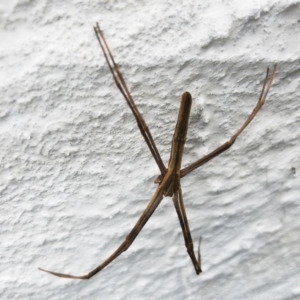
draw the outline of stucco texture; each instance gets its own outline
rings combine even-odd
[[[131,299],[172,299],[285,300],[300,299],[300,179],[300,1],[277,0],[149,1],[101,1],[1,0],[0,5],[0,268],[0,299]],[[266,103],[255,119],[229,150],[184,178],[181,183],[192,235],[196,245],[200,235],[203,273],[197,277],[185,248],[181,231],[171,198],[165,198],[130,248],[110,265],[88,281],[61,279],[40,271],[38,267],[55,271],[81,275],[90,271],[112,253],[128,234],[154,193],[156,186],[153,182],[159,171],[139,131],[129,108],[115,85],[93,31],[93,24],[100,23],[132,94],[150,129],[164,162],[167,164],[182,92],[189,91],[194,98],[183,162],[185,166],[213,150],[230,138],[246,119],[256,104],[267,68],[277,63],[278,72]]]

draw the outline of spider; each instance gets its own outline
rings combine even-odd
[[[122,74],[114,60],[113,56],[98,23],[94,28],[96,36],[116,85],[124,97],[134,116],[141,133],[160,171],[160,175],[156,178],[155,182],[158,186],[150,201],[135,225],[118,248],[102,263],[86,275],[78,276],[39,269],[59,277],[79,279],[89,279],[99,272],[113,261],[121,254],[128,249],[161,202],[164,196],[172,197],[173,203],[179,220],[188,254],[189,255],[197,275],[201,273],[200,249],[198,252],[198,257],[196,258],[188,221],[184,204],[180,180],[189,173],[206,163],[231,147],[237,138],[254,118],[265,102],[275,76],[276,70],[276,64],[269,79],[269,68],[268,68],[259,99],[254,109],[245,122],[229,140],[205,156],[186,167],[181,168],[181,164],[187,132],[192,100],[192,95],[188,92],[184,92],[181,98],[180,107],[176,126],[172,141],[171,152],[168,167],[165,166],[158,151],[149,129],[143,117],[139,111],[128,89]]]

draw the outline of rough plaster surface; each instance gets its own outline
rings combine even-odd
[[[98,1],[2,0],[0,4],[0,102],[0,239],[0,299],[9,299],[263,299],[282,300],[300,299],[300,217],[300,157],[300,1],[275,0],[253,1],[134,1]],[[267,66],[278,63],[278,74],[265,106],[253,122],[230,150],[185,178],[182,183],[187,211],[193,238],[202,237],[203,274],[197,277],[186,251],[177,218],[170,198],[165,198],[134,244],[112,264],[89,281],[60,279],[39,271],[38,267],[82,275],[99,264],[119,245],[136,221],[155,190],[154,180],[158,170],[139,132],[129,109],[115,86],[94,35],[92,26],[96,21],[100,22],[133,95],[149,126],[163,158],[167,162],[181,94],[188,89],[194,98],[184,160],[185,165],[208,153],[230,137],[251,112],[257,100]]]

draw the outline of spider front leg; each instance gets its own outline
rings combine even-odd
[[[191,259],[195,269],[196,274],[198,275],[202,272],[201,268],[200,249],[200,242],[201,238],[199,241],[198,252],[198,260],[196,257],[194,252],[194,248],[193,241],[191,235],[188,221],[184,205],[181,187],[179,187],[179,188],[174,194],[173,198],[172,198],[179,220],[184,238],[187,251]]]
[[[145,225],[154,212],[157,207],[163,199],[163,191],[164,193],[163,187],[159,186],[156,191],[145,210],[144,210],[142,214],[135,225],[118,248],[104,261],[97,267],[85,275],[80,276],[50,271],[40,268],[39,270],[49,273],[55,276],[63,278],[76,279],[89,279],[95,275],[103,269],[113,261],[121,254],[128,249]]]
[[[276,74],[276,64],[269,80],[269,68],[267,69],[267,73],[264,82],[263,86],[258,102],[256,106],[248,118],[238,131],[226,142],[216,149],[202,158],[193,163],[187,167],[181,169],[180,174],[181,178],[185,176],[189,173],[201,166],[228,149],[232,146],[236,139],[243,131],[249,124],[256,115],[263,105],[265,103],[267,95],[270,89]]]

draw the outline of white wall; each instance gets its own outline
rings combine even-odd
[[[136,1],[88,1],[2,0],[0,4],[0,102],[0,268],[0,299],[7,299],[233,299],[300,299],[300,237],[300,186],[299,182],[300,166],[300,1],[275,0],[239,1]],[[115,85],[96,40],[92,26],[99,21],[133,95],[151,130],[163,159],[167,163],[181,94],[188,89],[194,100],[184,160],[184,166],[217,147],[235,132],[255,106],[267,67],[278,63],[278,73],[267,102],[258,115],[230,150],[185,178],[182,183],[187,211],[194,240],[202,235],[203,274],[197,277],[185,249],[178,221],[170,198],[165,198],[131,248],[103,271],[88,281],[61,279],[39,271],[38,267],[82,275],[102,262],[123,240],[145,207],[157,187],[152,183],[159,171],[138,130],[130,111]]]

